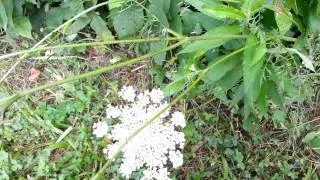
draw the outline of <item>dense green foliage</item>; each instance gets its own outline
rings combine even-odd
[[[28,55],[37,67],[46,66],[41,75],[46,78],[18,90],[9,78],[16,76],[18,70],[14,70],[0,85],[0,108],[3,112],[2,128],[0,132],[0,179],[36,177],[67,179],[79,179],[93,177],[106,161],[100,150],[109,142],[92,138],[91,131],[92,123],[104,118],[104,110],[107,104],[115,100],[113,95],[122,84],[137,84],[140,88],[161,87],[169,100],[178,97],[177,108],[184,109],[189,122],[184,130],[188,141],[185,151],[185,165],[178,171],[172,172],[177,179],[232,178],[292,179],[317,178],[317,166],[320,137],[316,125],[319,121],[314,112],[318,112],[318,76],[320,49],[320,2],[316,0],[111,0],[107,1],[90,0],[0,0],[0,25],[2,33],[0,46],[4,48],[8,44],[12,49],[2,51],[8,53],[28,48],[54,30],[52,36],[37,50]],[[76,79],[81,81],[67,84],[62,80],[59,87],[48,87],[37,89],[42,84],[72,77],[107,66],[113,67],[110,62],[88,61],[91,55],[116,58],[121,62],[147,54],[146,58],[137,61],[139,66],[128,64],[110,69],[111,73],[84,81],[87,76]],[[3,77],[15,60],[0,56],[0,72]],[[68,20],[89,8],[106,1],[109,5],[99,7],[80,16],[73,21],[64,25]],[[119,162],[114,162],[107,170],[107,177],[121,177],[117,172]],[[92,47],[85,44],[81,45],[83,41],[104,41],[105,45]],[[46,54],[61,56],[74,55],[66,60],[50,59]],[[33,61],[32,57],[45,56],[43,61]],[[141,72],[130,71],[141,66],[146,68]],[[66,43],[70,44],[69,48],[58,48]],[[119,71],[124,71],[125,77],[115,74]],[[150,63],[148,53],[154,53]],[[46,52],[41,52],[43,47],[47,47]],[[155,38],[153,42],[146,41],[151,38]],[[183,45],[174,45],[178,41]],[[54,31],[62,25],[62,29]],[[182,98],[181,93],[187,95]],[[137,171],[136,178],[140,177]]]

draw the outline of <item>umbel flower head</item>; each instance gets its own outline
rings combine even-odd
[[[168,169],[168,167],[177,168],[183,164],[183,156],[182,152],[185,142],[184,134],[180,130],[185,127],[186,123],[183,113],[177,111],[173,112],[169,109],[147,126],[129,141],[122,149],[123,156],[122,159],[122,163],[120,166],[120,171],[127,179],[135,171],[142,170],[144,175],[142,179],[147,180],[152,179],[165,180],[170,179]],[[105,124],[96,124],[95,127],[97,137],[104,135],[113,140],[114,144],[109,144],[104,151],[108,158],[112,158],[119,149],[121,145],[127,141],[128,137],[134,133],[144,124],[153,117],[168,104],[164,100],[164,93],[159,89],[154,89],[150,91],[146,91],[139,93],[131,86],[127,87],[123,87],[119,94],[119,96],[127,103],[122,106],[115,106],[109,105],[107,109],[107,118],[116,119],[119,123],[108,127],[112,131],[108,131],[108,128]],[[106,133],[101,132],[101,128],[97,127],[100,125],[105,126]]]

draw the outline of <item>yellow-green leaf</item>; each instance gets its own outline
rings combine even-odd
[[[215,18],[227,18],[239,20],[246,19],[247,17],[245,13],[244,13],[240,10],[229,6],[221,5],[218,5],[214,6],[205,6],[204,9],[208,12],[207,15],[208,15]]]
[[[218,38],[220,39],[210,40],[203,40],[192,42],[192,43],[187,45],[180,53],[187,53],[194,52],[200,50],[204,52],[204,53],[209,50],[220,46],[232,39],[224,38]],[[204,36],[210,35],[211,36],[216,36],[218,37],[220,35],[235,35],[240,33],[241,31],[239,26],[233,25],[235,26],[221,26],[212,30],[211,30],[206,34]]]
[[[291,28],[292,24],[292,15],[289,10],[285,9],[278,9],[275,13],[275,17],[277,24],[278,27],[281,34],[284,34]]]
[[[30,21],[28,17],[24,16],[20,16],[20,17],[15,18],[13,22],[14,25],[14,29],[16,33],[24,37],[32,39],[33,38],[31,34],[32,27]]]

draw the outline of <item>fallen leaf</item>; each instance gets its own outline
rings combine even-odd
[[[41,72],[37,69],[35,68],[31,68],[29,71],[29,75],[28,80],[32,82],[38,81],[37,80],[39,77]]]

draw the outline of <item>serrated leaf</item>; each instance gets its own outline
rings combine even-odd
[[[244,51],[243,64],[243,78],[244,88],[245,98],[244,115],[247,119],[252,110],[254,102],[255,102],[260,92],[261,87],[260,86],[260,82],[262,75],[262,67],[264,63],[263,58],[266,52],[266,45],[264,42],[260,43],[258,39],[254,36],[252,35],[247,38],[247,41],[246,46],[250,47],[248,48]],[[256,44],[258,45],[253,45]]]
[[[20,17],[15,18],[13,22],[14,24],[14,29],[16,33],[24,37],[32,39],[33,38],[31,34],[32,28],[29,18],[24,16],[20,16]]]
[[[227,18],[239,20],[245,19],[248,17],[242,11],[232,7],[223,5],[218,5],[214,6],[205,6],[204,9],[207,13],[206,14],[215,18],[219,18],[217,19],[223,18]]]
[[[244,52],[243,67],[244,79],[245,93],[251,93],[253,92],[249,92],[249,90],[253,84],[257,79],[257,78],[261,72],[261,66],[264,64],[260,62],[264,59],[262,59],[266,52],[267,51],[265,43],[261,43],[259,44],[246,49]],[[255,43],[259,43],[258,39],[257,38],[253,36],[249,36],[247,40],[247,41],[246,45],[249,46]]]
[[[244,93],[244,85],[242,82],[237,88],[234,93],[232,99],[231,107],[232,107],[238,104],[243,98],[245,94]]]
[[[307,56],[301,53],[297,50],[292,48],[287,48],[287,50],[294,53],[298,55],[302,60],[303,65],[308,69],[314,72],[315,72],[315,69],[313,65],[313,61]]]
[[[257,98],[256,103],[258,109],[264,117],[267,117],[268,115],[268,105],[266,97],[267,97],[268,87],[268,83],[269,82],[265,81],[262,86],[260,90],[260,92]]]
[[[222,87],[226,90],[228,90],[237,85],[241,79],[243,75],[242,66],[240,62],[238,65],[226,74],[223,78],[216,82],[217,85]]]
[[[282,10],[277,10],[275,13],[275,17],[277,25],[281,34],[284,34],[291,28],[292,24],[292,15],[289,10],[285,9],[280,9]]]
[[[185,48],[180,51],[180,53],[187,53],[194,52],[200,50],[204,52],[208,51],[209,50],[220,46],[232,39],[224,38],[218,38],[220,39],[207,40],[203,40],[192,42],[192,43],[187,45]],[[210,36],[229,35],[235,35],[240,33],[240,27],[238,26],[221,26],[210,31],[205,35],[204,36],[210,35]]]
[[[106,41],[110,40],[114,40],[114,36],[113,38],[111,31],[108,29],[107,24],[100,16],[94,16],[90,24],[91,27],[96,33],[101,40]]]
[[[209,64],[210,68],[203,79],[205,83],[209,84],[219,80],[226,75],[227,71],[228,72],[241,63],[241,61],[239,61],[239,57],[238,56],[234,56],[225,60],[220,60],[221,58],[212,62],[213,63]]]
[[[135,6],[131,6],[130,8],[125,9],[125,10],[118,13],[113,19],[113,23],[115,30],[119,36],[121,38],[122,38],[134,35],[137,31],[141,29],[144,23],[144,20],[143,9]]]

